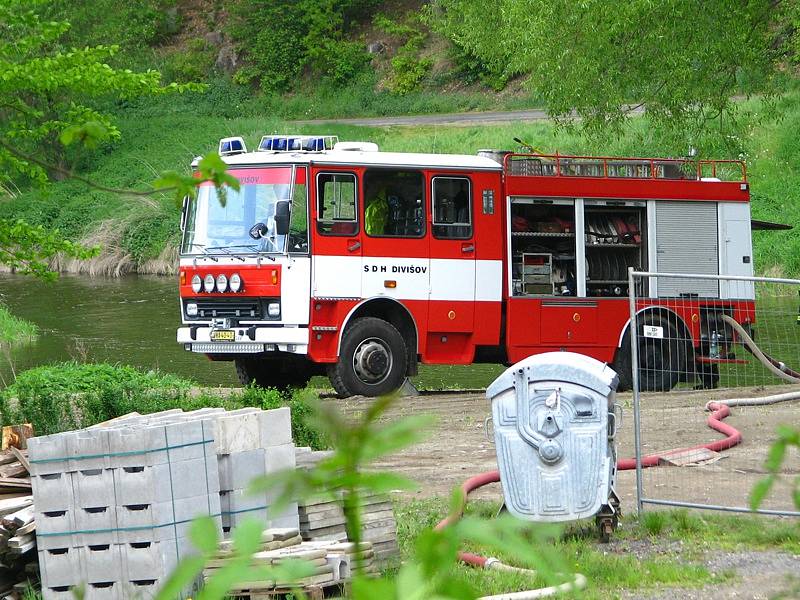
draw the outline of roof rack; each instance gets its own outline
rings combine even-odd
[[[560,155],[525,154],[508,154],[503,158],[504,170],[508,175],[515,176],[576,177],[646,179],[658,179],[747,182],[745,162],[738,160],[705,160],[653,158],[603,157]]]

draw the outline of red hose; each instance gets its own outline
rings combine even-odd
[[[680,449],[686,451],[704,448],[716,452],[728,449],[741,443],[742,439],[741,433],[733,427],[722,422],[730,413],[730,408],[726,405],[711,401],[707,406],[712,413],[705,422],[709,427],[725,435],[727,437],[709,443]],[[462,484],[461,489],[463,493],[461,503],[457,509],[436,525],[435,530],[439,530],[457,521],[461,518],[469,493],[488,484],[500,481],[500,475],[498,470],[493,470],[471,477]],[[459,552],[458,557],[460,561],[472,566],[484,568],[488,559],[482,556],[464,552]],[[660,463],[662,455],[655,454],[642,457],[641,462],[643,468],[654,467]],[[629,458],[617,460],[617,471],[636,469],[636,460]]]

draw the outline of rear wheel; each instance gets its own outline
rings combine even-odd
[[[686,368],[686,357],[685,342],[679,339],[677,328],[666,319],[656,315],[645,315],[638,320],[637,346],[639,391],[669,391],[679,382],[681,371]],[[632,389],[632,367],[630,331],[624,335],[622,346],[618,349],[613,366],[620,376],[619,390]],[[644,333],[646,327],[657,329],[651,331],[660,332],[661,337],[646,337]]]
[[[283,391],[292,388],[305,387],[313,374],[310,367],[305,360],[290,356],[285,358],[260,359],[256,358],[240,358],[235,360],[236,373],[243,386],[253,384],[263,387],[272,387]]]
[[[394,392],[402,386],[406,374],[408,361],[406,345],[402,336],[394,326],[384,320],[372,317],[364,317],[354,321],[344,333],[339,360],[329,368],[329,378],[338,395],[344,397],[355,395],[374,397]]]
[[[696,362],[695,365],[696,374],[699,382],[699,389],[716,389],[719,385],[720,376],[719,365],[715,363]]]

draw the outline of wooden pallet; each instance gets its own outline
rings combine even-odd
[[[261,590],[255,589],[238,591],[229,593],[227,597],[240,600],[270,600],[283,599],[289,596],[296,597],[298,588],[293,589],[283,588],[274,588]],[[300,588],[308,600],[322,600],[326,598],[336,598],[345,597],[345,589],[349,582],[338,581],[322,584],[304,586]]]

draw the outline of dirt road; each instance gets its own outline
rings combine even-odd
[[[420,484],[419,489],[407,497],[445,496],[469,476],[496,468],[494,443],[486,436],[485,420],[491,416],[489,401],[480,393],[457,393],[401,398],[387,415],[389,419],[408,414],[427,413],[437,415],[437,422],[425,441],[384,460],[376,466],[404,474]],[[800,402],[790,402],[766,407],[735,408],[726,422],[742,431],[743,443],[722,453],[715,462],[701,466],[667,467],[646,470],[644,480],[645,497],[650,498],[747,507],[749,490],[764,473],[763,465],[769,445],[774,441],[776,428],[780,424],[800,425]],[[795,389],[790,386],[777,386],[766,389],[748,389],[676,392],[644,395],[642,401],[642,445],[646,453],[698,445],[718,439],[722,435],[706,427],[705,403],[711,399],[760,396]],[[632,401],[630,394],[621,394],[618,399],[624,410],[624,417],[618,433],[618,457],[634,457]],[[626,511],[635,511],[635,471],[619,472],[617,489]],[[791,508],[790,489],[787,483],[777,488],[765,507],[777,509]],[[340,401],[346,411],[355,413],[363,409],[370,401],[361,397]],[[800,473],[800,461],[794,452],[784,470],[789,475]],[[496,483],[480,493],[480,497],[499,497],[500,489]]]

